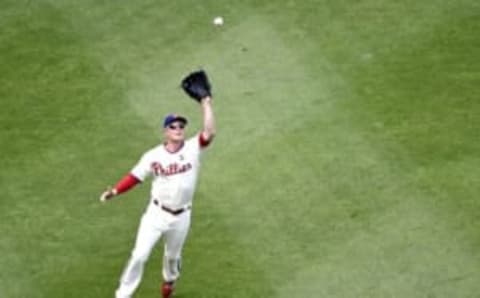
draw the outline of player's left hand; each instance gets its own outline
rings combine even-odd
[[[186,77],[184,77],[181,83],[181,86],[186,93],[192,98],[199,102],[201,102],[204,98],[212,96],[211,90],[212,88],[207,75],[205,71],[200,70],[188,74]]]
[[[100,202],[105,202],[113,198],[117,193],[116,189],[114,189],[110,187],[108,187],[107,190],[102,193],[100,197]]]

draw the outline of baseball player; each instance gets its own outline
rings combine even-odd
[[[116,298],[131,298],[141,281],[144,266],[153,248],[161,237],[164,241],[164,250],[162,274],[164,280],[161,287],[162,297],[167,298],[171,297],[175,281],[180,277],[180,269],[181,253],[190,225],[192,202],[200,166],[200,159],[203,150],[209,146],[215,135],[215,124],[209,83],[204,72],[202,70],[200,84],[200,93],[198,79],[199,72],[193,73],[182,82],[182,86],[186,92],[200,103],[203,116],[203,129],[193,137],[185,140],[185,128],[189,121],[185,117],[174,114],[167,115],[163,121],[164,143],[157,146],[145,153],[131,171],[112,188],[108,188],[101,194],[100,201],[105,202],[131,189],[136,185],[142,182],[148,177],[152,177],[151,195],[148,206],[141,219],[133,251],[121,277],[119,286],[115,292]],[[191,76],[195,81],[191,84],[187,81]]]

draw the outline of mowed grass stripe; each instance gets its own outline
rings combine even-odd
[[[122,118],[123,123],[134,129],[140,128],[135,118],[127,115],[118,103],[121,98],[121,87],[112,86],[105,74],[91,58],[87,47],[79,40],[60,11],[45,3],[33,3],[29,8],[28,16],[23,14],[23,8],[19,7],[8,30],[12,36],[2,48],[2,56],[10,58],[2,67],[10,100],[4,102],[2,119],[11,129],[2,130],[2,150],[9,158],[6,166],[2,171],[2,183],[8,191],[2,198],[2,252],[5,257],[2,262],[2,297],[59,297],[85,295],[80,284],[88,284],[89,291],[94,292],[99,289],[103,296],[112,291],[102,284],[110,282],[112,289],[116,282],[109,275],[116,276],[121,266],[111,262],[110,254],[117,251],[117,246],[104,235],[104,227],[113,226],[123,227],[116,218],[105,219],[106,213],[99,209],[97,198],[98,192],[119,173],[100,166],[107,155],[112,158],[107,162],[114,169],[126,152],[113,151],[111,147],[118,139],[113,132],[120,133],[118,123],[104,120]],[[104,182],[96,179],[103,176],[108,176]],[[111,107],[110,101],[118,104]],[[102,274],[95,266],[103,269]]]
[[[439,183],[433,179],[427,184],[431,185],[425,189],[425,185],[420,183],[412,176],[408,170],[415,167],[414,161],[418,157],[411,152],[405,151],[403,147],[395,143],[394,139],[389,139],[385,140],[380,128],[371,128],[376,124],[374,120],[392,116],[393,115],[386,110],[376,115],[361,105],[361,97],[352,97],[357,101],[352,101],[354,105],[347,101],[348,105],[342,107],[355,122],[360,125],[357,127],[364,127],[360,131],[362,136],[377,145],[383,146],[388,143],[388,146],[379,152],[384,157],[393,154],[398,155],[398,159],[392,164],[406,172],[407,179],[406,184],[412,191],[411,195],[417,196],[418,203],[413,203],[421,210],[430,210],[430,215],[425,214],[426,217],[431,217],[432,225],[438,227],[431,227],[432,231],[432,236],[426,232],[421,232],[417,233],[417,237],[428,244],[429,249],[432,249],[432,255],[442,255],[442,261],[438,261],[436,265],[425,264],[427,268],[431,267],[428,274],[424,274],[426,278],[418,281],[418,287],[423,289],[426,292],[436,293],[438,295],[444,295],[449,298],[454,292],[457,295],[473,295],[475,292],[474,282],[478,273],[475,268],[475,264],[469,264],[472,258],[477,259],[476,255],[472,255],[471,248],[472,246],[471,241],[474,234],[475,226],[467,226],[471,223],[476,223],[470,219],[466,219],[462,222],[456,215],[454,220],[448,214],[448,209],[443,209],[447,206],[439,206],[438,200],[446,200],[454,203],[457,196],[467,199],[468,205],[471,207],[474,202],[469,194],[475,193],[475,183],[471,184],[472,188],[465,183],[453,180],[451,186],[457,185],[458,192],[452,192],[450,196],[445,193],[438,195],[443,192],[439,189]],[[366,66],[355,72],[356,64],[349,65],[349,72],[341,72],[345,75],[344,80],[353,86],[355,90],[360,87],[364,87],[365,89],[372,88],[372,83],[364,83],[368,79],[376,80],[383,83],[380,72],[374,77],[369,77],[368,69]],[[466,168],[462,167],[463,174],[456,177],[465,177],[469,181],[475,181],[475,173],[470,166]],[[394,83],[388,82],[383,90],[389,90],[393,95],[401,86],[398,82]],[[408,56],[402,56],[402,51],[400,50],[392,55],[399,60],[403,60],[406,63],[411,63],[415,60]],[[448,241],[452,234],[456,234],[456,237],[463,239],[460,244],[459,242],[452,243]],[[438,133],[440,137],[445,137],[452,136],[452,131],[447,130]],[[358,85],[348,73],[355,74],[360,78],[365,78],[365,80],[359,79]],[[447,243],[451,251],[441,248],[445,245],[431,245],[434,243],[441,243],[443,242]],[[405,288],[405,292],[410,296],[419,288],[411,289]],[[391,101],[384,102],[386,108],[395,108]],[[479,144],[473,139],[473,143],[468,143],[464,145],[467,148]],[[422,273],[422,268],[413,266],[411,269],[415,272]],[[463,283],[466,290],[461,290],[457,287],[457,283]],[[372,60],[379,65],[384,65],[383,61],[378,59]],[[421,99],[417,98],[412,98],[412,100],[424,102],[427,99],[423,97]],[[431,152],[431,156],[441,159],[441,155]],[[433,173],[429,171],[428,175],[421,174],[424,180]],[[462,210],[457,206],[459,214],[465,214],[466,210]],[[462,55],[457,55],[460,65],[462,65]],[[469,232],[459,231],[459,227],[467,228]],[[365,292],[365,296],[371,297],[372,292]],[[394,71],[386,69],[386,73],[394,74]],[[428,238],[429,236],[435,239],[432,244]],[[392,295],[403,292],[401,291],[392,291]],[[449,25],[438,22],[439,26],[447,26]],[[359,118],[358,114],[365,117],[359,122]],[[424,140],[429,140],[430,136],[425,135]],[[438,268],[452,268],[447,272],[443,269]],[[469,174],[463,172],[463,169],[467,169]],[[466,52],[470,51],[470,47],[466,47]],[[410,49],[409,51],[415,52],[416,48]],[[387,132],[388,127],[381,127]],[[420,196],[415,195],[415,192],[420,192]],[[385,295],[385,292],[380,292],[380,296]],[[472,139],[466,136],[465,140],[472,140]],[[461,189],[464,184],[466,192]],[[467,40],[470,33],[466,32]],[[415,208],[410,213],[415,214]],[[457,261],[463,264],[457,266]],[[418,43],[423,44],[424,38],[421,38],[422,42]],[[359,48],[366,48],[363,44]],[[444,274],[437,274],[437,270]],[[343,287],[339,281],[339,288]],[[401,298],[403,294],[396,294]],[[475,111],[474,105],[470,107]],[[449,105],[443,105],[446,109]],[[459,19],[459,16],[452,19]],[[467,154],[466,158],[471,159]],[[443,31],[439,27],[438,31]],[[409,127],[405,127],[406,132]],[[437,266],[439,267],[436,269],[432,269]],[[340,293],[344,290],[339,289]],[[361,44],[362,40],[357,42]],[[436,190],[433,193],[432,188]],[[401,177],[405,176],[401,173]],[[452,283],[446,282],[442,281],[449,281]],[[370,99],[366,96],[365,99]],[[420,167],[420,172],[423,172]],[[467,134],[469,129],[467,128]],[[401,97],[396,98],[401,99]]]
[[[420,13],[424,17],[412,19],[410,23],[424,29],[413,31],[414,35],[409,39],[399,40],[403,48],[390,48],[382,46],[377,40],[359,39],[358,43],[368,42],[370,48],[377,48],[380,60],[373,57],[367,65],[358,70],[351,68],[346,76],[359,96],[356,101],[347,102],[347,106],[356,112],[351,114],[352,119],[365,128],[366,137],[374,139],[379,135],[382,143],[389,144],[388,150],[398,156],[398,165],[403,167],[408,172],[415,187],[422,190],[427,196],[423,203],[429,205],[437,218],[443,218],[446,224],[463,242],[464,249],[470,253],[473,259],[478,260],[477,255],[470,252],[478,245],[478,216],[474,213],[478,205],[477,199],[479,172],[474,168],[480,164],[477,154],[480,144],[477,131],[480,124],[477,117],[472,116],[479,113],[479,102],[471,99],[478,96],[479,69],[474,52],[480,45],[475,37],[479,27],[474,16],[479,7],[475,1],[462,1],[454,3],[448,3]],[[382,32],[393,35],[396,30],[395,26],[383,26]],[[360,27],[356,36],[362,36],[370,27]]]
[[[465,272],[470,270],[463,270],[461,267],[463,266],[457,266],[455,270],[451,270],[448,274],[448,276],[441,275],[436,276],[436,272],[437,268],[430,268],[430,272],[431,276],[418,283],[420,284],[424,283],[428,284],[430,282],[434,284],[443,283],[437,280],[449,280],[451,275],[452,275],[451,279],[456,281],[464,279],[467,279],[466,284],[472,285],[471,283],[474,278],[472,278],[472,274],[468,272],[466,274]],[[430,267],[444,267],[449,266],[457,254],[463,251],[461,248],[456,246],[456,244],[452,244],[452,249],[454,252],[447,253],[447,256],[444,256],[448,259],[445,263],[439,262],[439,264],[433,265]],[[439,232],[435,233],[435,236],[431,236],[436,239],[432,242],[441,243],[448,242],[447,240],[450,234],[451,230],[447,227],[441,227]],[[436,289],[432,290],[433,292],[442,293],[442,291],[446,290],[451,293],[451,292],[455,293],[455,289],[450,287],[447,286],[441,289]],[[402,191],[401,199],[403,196],[410,197],[416,197],[415,192],[419,190],[416,190],[416,188],[422,186],[415,186],[412,190],[410,195],[408,192],[405,195]],[[418,203],[423,206],[421,198],[424,198],[423,201],[430,196],[430,192],[425,192],[427,193],[422,193],[421,197],[417,199],[421,202]],[[422,231],[415,236],[421,239],[425,236],[429,236],[429,232]],[[462,264],[468,264],[469,256],[459,256],[462,260]],[[397,184],[399,179],[396,178],[399,178],[394,176],[389,179],[392,184]],[[411,294],[418,290],[418,289],[413,290],[412,288],[404,290]],[[380,296],[384,294],[385,289],[382,290],[379,286],[379,291],[377,292]],[[440,249],[434,253],[440,255],[446,251],[444,250]],[[419,274],[422,270],[421,268],[413,266],[412,270],[418,270]],[[416,215],[412,215],[413,219],[417,215],[414,207],[411,212]],[[432,244],[428,242],[428,246],[432,249],[435,249],[435,245],[429,246]],[[437,218],[433,218],[430,220],[434,223],[439,220]],[[291,291],[284,291],[288,293],[293,291],[297,287],[293,286]],[[422,210],[429,210],[429,206],[424,208],[419,208]],[[410,181],[403,182],[410,187]],[[410,202],[406,203],[415,205],[416,198],[414,202]],[[401,225],[401,219],[397,219],[399,222],[400,227]],[[386,293],[396,290],[389,290],[387,289]],[[445,246],[442,244],[437,245],[440,247]],[[391,86],[393,91],[395,90],[394,86]],[[433,208],[432,212],[435,212],[435,208]],[[362,156],[365,158],[368,160],[368,157]],[[400,174],[400,177],[403,177],[403,174]],[[395,266],[399,265],[394,263],[394,267]],[[431,217],[429,214],[427,218]],[[347,288],[345,290],[348,294]],[[476,271],[472,268],[473,272]],[[400,209],[405,207],[399,207]],[[441,230],[445,228],[445,231]],[[437,234],[440,234],[439,238]],[[344,290],[339,290],[341,292]],[[372,293],[367,294],[371,295]],[[429,222],[427,219],[427,223]],[[362,135],[362,133],[359,134]],[[384,153],[381,154],[384,155]],[[368,183],[365,184],[368,185]],[[431,278],[431,280],[428,279]]]

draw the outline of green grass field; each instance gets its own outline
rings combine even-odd
[[[150,184],[141,185],[111,204],[99,204],[99,194],[129,171],[143,152],[161,141],[160,124],[164,115],[175,110],[190,117],[189,136],[200,126],[200,108],[178,88],[180,79],[190,71],[203,66],[210,75],[214,90],[218,137],[206,155],[195,200],[192,229],[184,250],[183,271],[175,297],[296,298],[330,297],[421,298],[480,297],[480,2],[475,0],[253,1],[134,1],[0,0],[0,140],[1,144],[0,197],[0,298],[112,297],[131,250],[141,214],[147,203]],[[136,297],[160,297],[162,245],[158,246],[150,259]],[[225,26],[215,28],[210,21],[219,14],[225,18]]]

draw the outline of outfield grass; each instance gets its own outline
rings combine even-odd
[[[101,205],[97,198],[106,185],[113,184],[129,170],[144,151],[159,142],[161,118],[173,110],[191,118],[190,136],[200,124],[200,108],[178,88],[180,78],[193,69],[204,67],[212,77],[219,134],[206,156],[195,201],[193,226],[184,251],[183,270],[176,297],[276,297],[446,297],[480,297],[479,115],[480,111],[480,3],[474,0],[380,1],[228,1],[24,1],[0,0],[0,109],[2,164],[0,175],[0,298],[46,297],[111,297],[132,247],[139,219],[148,200],[148,182],[108,205]],[[136,297],[159,297],[161,246],[151,257]],[[210,22],[218,14],[225,18],[225,26],[216,29]]]

